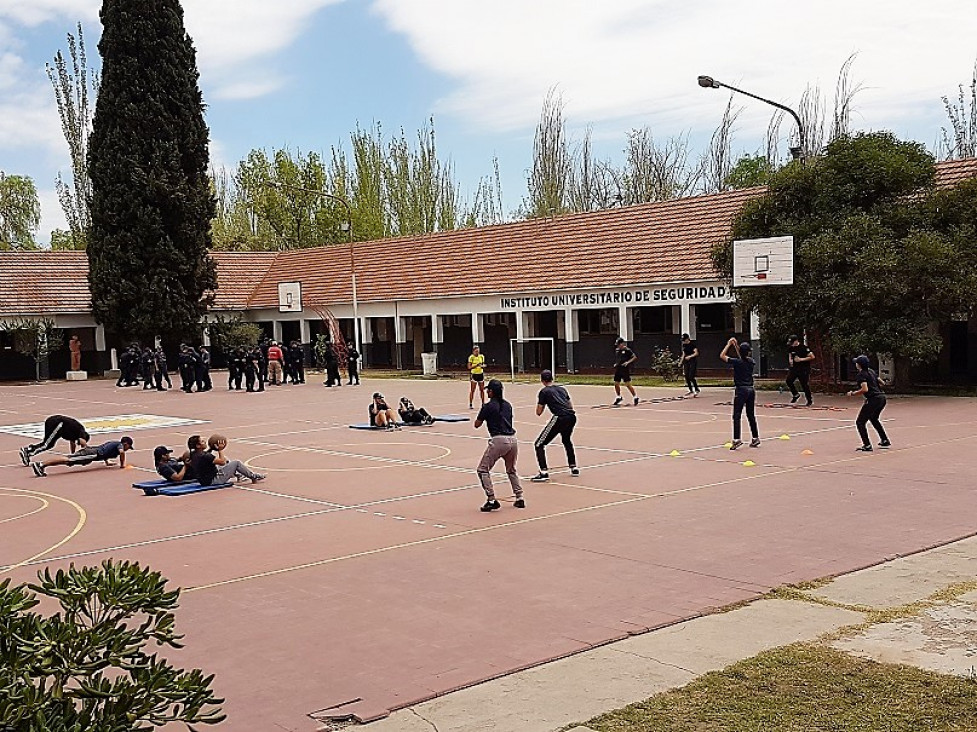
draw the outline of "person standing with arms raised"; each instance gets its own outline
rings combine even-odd
[[[730,449],[735,450],[742,446],[741,433],[741,416],[745,407],[752,438],[750,446],[756,448],[761,446],[755,412],[756,393],[754,383],[755,362],[751,355],[752,347],[749,342],[738,343],[734,336],[727,343],[720,355],[720,359],[732,367],[734,376],[733,427],[733,438]]]

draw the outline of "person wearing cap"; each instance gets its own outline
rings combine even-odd
[[[489,512],[500,508],[500,504],[496,497],[492,484],[491,471],[499,459],[503,459],[508,479],[515,497],[514,508],[525,508],[523,491],[516,467],[518,455],[518,443],[513,425],[513,412],[511,404],[503,398],[503,384],[498,380],[493,378],[488,384],[486,390],[489,399],[482,405],[474,423],[476,430],[486,423],[490,437],[488,445],[477,467],[477,474],[486,496],[486,503],[479,509],[483,512]]]
[[[369,406],[369,420],[372,427],[384,429],[400,429],[395,412],[388,406],[383,395],[379,392],[375,392],[371,403]]]
[[[720,355],[720,359],[732,367],[734,376],[733,427],[733,438],[730,449],[735,450],[742,446],[741,433],[741,416],[745,407],[752,437],[750,446],[755,448],[761,446],[755,412],[756,393],[754,383],[755,362],[751,355],[752,347],[749,342],[738,343],[735,337],[729,339]]]
[[[786,384],[792,395],[790,403],[793,404],[797,402],[800,395],[794,383],[799,380],[806,399],[806,406],[812,406],[813,400],[809,384],[811,371],[811,366],[816,357],[797,335],[791,335],[788,340],[789,352],[788,357],[790,366],[786,380]]]
[[[282,363],[284,359],[283,353],[277,342],[273,340],[269,346],[267,355],[268,371],[268,382],[273,385],[281,385],[283,382],[283,368]]]
[[[847,396],[851,397],[860,395],[864,396],[864,401],[856,420],[856,427],[863,444],[856,450],[862,452],[869,452],[873,450],[868,434],[866,424],[870,422],[880,437],[879,448],[889,448],[891,444],[881,423],[880,416],[886,405],[886,397],[880,387],[885,384],[870,367],[870,359],[865,355],[860,355],[853,360],[857,368],[856,381],[859,389],[847,391]]]
[[[408,397],[402,397],[399,401],[398,414],[401,422],[405,424],[424,425],[429,425],[434,423],[434,418],[424,407],[416,407]]]
[[[78,444],[83,448],[87,446],[90,435],[82,424],[77,420],[71,417],[63,415],[51,415],[44,421],[44,434],[42,440],[38,443],[29,445],[20,449],[19,455],[24,466],[30,466],[31,457],[42,452],[52,449],[59,439],[69,440],[70,453],[75,453]]]
[[[43,462],[34,462],[30,464],[37,477],[45,477],[47,468],[57,465],[66,465],[70,467],[78,465],[88,465],[97,460],[105,461],[106,466],[111,465],[111,459],[118,458],[120,468],[126,468],[125,453],[133,448],[133,441],[131,437],[124,436],[118,441],[110,441],[95,447],[87,446],[65,457],[55,457]]]
[[[617,337],[615,344],[615,356],[614,387],[616,394],[616,398],[613,404],[618,407],[623,401],[621,394],[621,382],[623,381],[626,387],[630,392],[635,406],[640,402],[631,383],[630,366],[637,360],[637,356],[622,337]]]
[[[687,396],[698,397],[700,390],[697,381],[697,366],[699,354],[696,342],[690,338],[690,334],[686,333],[681,335],[681,342],[682,356],[680,360],[688,392]]]
[[[171,482],[179,482],[193,479],[192,473],[189,463],[172,458],[172,450],[165,446],[157,446],[154,450],[154,460],[157,472],[164,479]]]
[[[485,389],[484,376],[485,356],[481,354],[479,346],[475,345],[472,350],[472,354],[468,358],[467,365],[470,375],[469,409],[473,409],[473,403],[474,393],[477,385],[479,391],[481,404],[485,405]]]
[[[579,475],[579,470],[576,465],[575,453],[571,438],[577,419],[569,394],[563,386],[555,384],[552,370],[542,370],[540,377],[543,387],[538,393],[536,415],[541,416],[545,408],[549,409],[552,416],[536,440],[534,445],[540,472],[530,480],[534,482],[543,482],[549,479],[545,450],[546,446],[559,434],[566,453],[571,475]]]
[[[241,461],[227,459],[223,452],[226,446],[226,439],[210,448],[200,435],[192,435],[187,442],[190,453],[190,469],[195,479],[203,486],[212,485],[216,483],[229,483],[236,476],[239,480],[245,478],[250,479],[253,484],[265,479],[266,475],[253,472]]]

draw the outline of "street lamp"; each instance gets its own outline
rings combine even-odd
[[[346,213],[346,220],[340,224],[340,230],[346,232],[347,236],[350,259],[352,292],[352,302],[354,325],[354,346],[357,352],[360,352],[360,325],[358,315],[358,306],[356,272],[355,259],[353,243],[352,214],[351,206],[346,199],[340,196],[316,190],[273,181],[266,181],[264,184],[270,187],[285,190],[290,190],[308,193],[339,202],[344,206]]]
[[[699,75],[698,80],[699,86],[705,88],[725,88],[763,102],[789,113],[797,123],[799,135],[799,145],[795,147],[789,147],[790,151],[794,159],[804,161],[804,153],[806,146],[806,139],[804,127],[798,114],[792,109],[782,104],[759,96],[716,80],[712,77],[704,75]]]

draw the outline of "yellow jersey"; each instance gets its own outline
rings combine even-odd
[[[468,367],[471,374],[476,375],[482,374],[484,370],[485,356],[481,354],[477,355],[470,355],[468,359]]]

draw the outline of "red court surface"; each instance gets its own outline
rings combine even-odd
[[[759,596],[775,586],[837,574],[974,534],[977,413],[973,399],[892,398],[883,416],[895,448],[859,455],[853,422],[860,402],[842,397],[819,397],[816,409],[759,408],[762,447],[729,452],[729,389],[708,389],[700,398],[611,409],[589,408],[614,396],[610,387],[570,387],[580,419],[575,438],[582,475],[570,477],[559,441],[550,446],[551,482],[525,485],[527,509],[514,509],[502,473],[495,475],[503,509],[486,515],[474,470],[486,438],[468,422],[386,432],[351,431],[346,425],[364,420],[372,391],[382,390],[392,405],[404,394],[434,414],[467,413],[467,382],[365,381],[362,386],[327,389],[317,383],[279,387],[261,395],[229,391],[219,388],[203,395],[118,388],[108,381],[0,387],[0,426],[35,422],[61,412],[88,422],[99,417],[138,414],[204,420],[206,424],[134,430],[133,469],[52,467],[42,480],[20,465],[16,449],[34,440],[0,432],[0,576],[30,581],[41,568],[97,563],[107,558],[139,560],[161,571],[183,590],[177,621],[187,648],[173,654],[177,663],[216,674],[216,691],[226,698],[227,730],[315,730],[319,719],[352,715],[364,722],[445,692]],[[229,436],[229,454],[270,475],[265,482],[181,497],[148,497],[128,486],[136,479],[151,478],[152,448],[160,443],[179,449],[193,432]],[[506,395],[514,404],[521,446],[520,473],[528,478],[537,471],[531,444],[546,420],[534,415],[536,384],[507,385]],[[649,398],[681,394],[680,389],[641,390]],[[762,405],[787,399],[770,391],[759,396]]]

